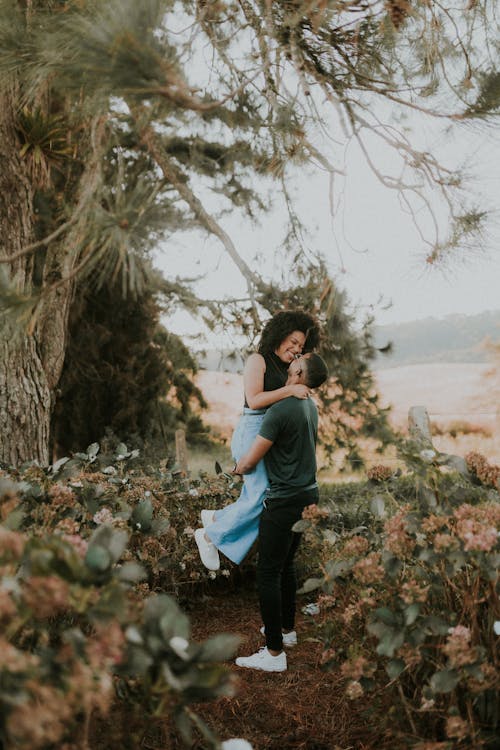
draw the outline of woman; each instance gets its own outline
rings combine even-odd
[[[247,451],[258,434],[267,407],[287,397],[306,398],[310,395],[306,385],[286,385],[288,367],[297,355],[311,351],[318,345],[319,337],[318,325],[312,316],[302,311],[283,311],[274,315],[264,328],[257,351],[249,356],[244,369],[244,384],[245,400],[243,412],[232,438],[231,448],[234,459],[238,461]],[[219,551],[238,565],[247,554],[258,534],[259,519],[268,482],[264,461],[260,461],[252,473],[244,476],[244,484],[238,500],[219,510],[202,510],[201,515],[203,527],[195,531],[195,538],[203,564],[212,571],[220,568]]]

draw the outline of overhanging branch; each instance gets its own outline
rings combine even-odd
[[[183,200],[188,204],[200,225],[220,240],[226,251],[238,268],[245,280],[255,317],[256,315],[255,289],[261,285],[261,279],[250,268],[238,252],[234,243],[228,234],[205,208],[202,203],[189,186],[184,175],[168,156],[162,148],[157,135],[150,126],[142,131],[142,140],[151,156],[161,169],[166,180],[171,183]]]

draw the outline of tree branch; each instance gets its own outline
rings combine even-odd
[[[260,286],[261,280],[250,268],[239,254],[232,240],[225,230],[220,226],[213,216],[208,213],[199,199],[190,188],[185,176],[167,155],[161,146],[157,135],[153,129],[149,126],[142,131],[142,140],[151,156],[161,169],[164,176],[173,186],[184,201],[188,204],[201,226],[220,240],[229,255],[245,279],[254,310],[256,312],[255,289]]]

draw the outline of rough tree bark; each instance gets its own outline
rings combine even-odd
[[[29,335],[15,326],[9,319],[2,317],[0,321],[0,460],[5,463],[15,465],[34,458],[42,463],[48,463],[48,454],[51,396],[46,374],[40,354],[39,342],[36,335]],[[0,233],[2,240],[2,255],[13,255],[34,240],[33,203],[33,190],[21,159],[13,123],[13,116],[9,96],[3,96],[0,102]],[[6,269],[19,290],[24,291],[30,283],[33,271],[33,256],[29,254],[16,259]]]
[[[40,301],[35,322],[28,331],[8,317],[0,317],[0,461],[15,466],[34,459],[44,466],[50,462],[50,424],[55,392],[62,370],[66,346],[69,308],[72,299],[73,285],[71,281],[51,288]],[[34,190],[19,152],[11,103],[15,98],[4,95],[1,102],[0,117],[0,214],[1,257],[13,257],[20,254],[20,250],[35,241],[34,212],[33,202]],[[77,255],[67,251],[72,238],[76,242],[74,234],[48,245],[44,251],[43,267],[38,282],[56,281],[70,275]],[[3,265],[19,292],[30,294],[35,266],[33,253],[26,253]]]

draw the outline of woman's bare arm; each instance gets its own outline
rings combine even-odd
[[[287,385],[272,391],[263,391],[264,385],[265,361],[263,356],[257,353],[254,353],[249,356],[245,365],[244,374],[244,387],[246,400],[250,409],[258,409],[265,408],[285,398],[292,396],[299,398],[307,398],[310,390],[307,386],[299,384]]]

